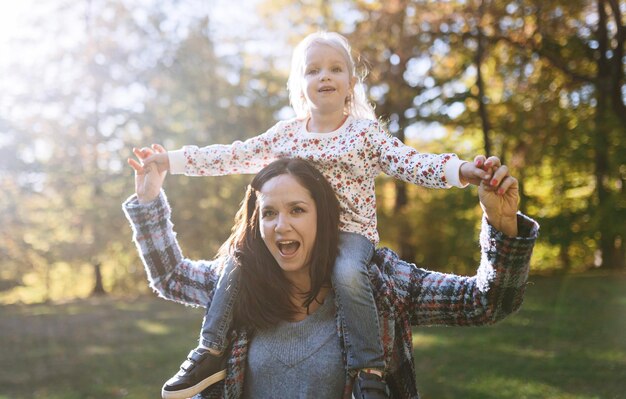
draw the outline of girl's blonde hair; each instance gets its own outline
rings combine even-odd
[[[290,103],[294,110],[298,118],[306,118],[310,116],[310,109],[303,94],[304,66],[307,50],[314,45],[326,45],[331,47],[339,52],[343,56],[348,68],[350,81],[353,77],[357,77],[357,81],[352,91],[350,96],[346,101],[344,112],[356,118],[376,120],[374,109],[367,99],[365,93],[363,85],[363,80],[367,72],[364,70],[361,74],[357,74],[357,68],[351,53],[351,48],[346,38],[338,33],[321,31],[307,35],[295,48],[292,58],[291,69],[287,84],[289,93]]]

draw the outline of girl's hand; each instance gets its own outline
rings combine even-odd
[[[154,164],[159,172],[169,171],[170,166],[169,161],[169,157],[167,153],[163,147],[157,144],[153,144],[152,148],[158,148],[163,149],[163,151],[154,153],[143,160],[143,164],[146,165]]]
[[[491,177],[491,170],[487,167],[485,167],[486,159],[484,155],[479,155],[474,158],[473,164],[472,162],[466,162],[462,163],[459,172],[461,184],[465,184],[470,183],[474,185],[479,185],[483,181],[488,181]],[[489,158],[493,161],[494,157]]]
[[[500,160],[496,157],[491,157],[486,161],[485,166],[491,171],[493,176],[489,182],[483,180],[479,186],[479,198],[481,206],[489,222],[493,227],[507,235],[513,237],[517,236],[517,216],[519,196],[519,187],[517,179],[509,175],[508,167],[500,164]]]
[[[157,198],[162,187],[167,171],[159,171],[155,164],[142,164],[145,159],[156,153],[166,153],[165,149],[159,145],[153,145],[152,148],[145,147],[141,149],[133,148],[133,152],[139,161],[130,158],[126,161],[135,170],[135,189],[138,200],[140,204],[146,204]]]

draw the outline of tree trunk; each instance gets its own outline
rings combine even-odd
[[[94,262],[94,267],[95,283],[94,288],[91,294],[93,296],[101,295],[105,295],[106,293],[103,286],[103,282],[101,270],[101,264],[100,262],[96,262],[95,264]]]
[[[477,76],[476,83],[478,91],[479,113],[481,120],[483,135],[485,155],[488,156],[492,155],[492,147],[489,134],[491,128],[488,116],[486,100],[487,96],[485,91],[481,68],[484,55],[484,39],[481,25],[484,12],[484,0],[480,2],[478,13],[478,21],[476,22],[477,36],[477,50],[475,56],[475,61],[477,72]]]
[[[45,271],[45,289],[44,302],[46,303],[50,302],[51,298],[51,263],[48,259],[46,262]]]
[[[615,237],[612,226],[610,203],[610,192],[605,185],[609,172],[608,159],[609,155],[608,150],[609,145],[608,138],[611,128],[608,122],[609,112],[609,101],[611,97],[611,64],[607,55],[609,48],[609,41],[607,27],[607,17],[604,0],[598,0],[598,28],[596,33],[599,45],[598,50],[597,64],[596,91],[595,127],[594,144],[594,174],[596,185],[597,204],[596,209],[596,219],[599,236],[599,247],[601,255],[600,267],[609,268],[613,266],[611,260],[613,256]]]
[[[405,208],[408,203],[407,183],[400,180],[395,180],[395,191],[396,195],[394,207],[394,215],[399,224],[398,248],[400,258],[408,262],[414,263],[416,250],[415,246],[411,243],[410,239],[413,235],[410,221],[404,215]],[[397,136],[403,143],[405,139],[404,129],[400,128]]]
[[[398,240],[398,249],[400,258],[408,262],[415,263],[415,256],[416,250],[415,246],[411,243],[410,239],[413,235],[412,227],[409,219],[405,217],[404,212],[408,199],[406,183],[397,179],[395,182],[396,194],[396,200],[394,206],[394,215],[399,224],[398,229],[399,233]]]
[[[563,242],[560,244],[559,253],[559,258],[561,262],[562,271],[565,273],[569,272],[571,268],[571,259],[569,253],[569,243]]]

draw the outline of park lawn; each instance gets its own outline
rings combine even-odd
[[[599,275],[590,274],[555,277],[531,277],[522,310],[494,326],[457,328],[444,327],[415,329],[413,337],[417,379],[424,399],[457,398],[495,399],[518,398],[582,399],[587,398],[626,398],[626,275]]]
[[[414,330],[414,338],[417,378],[423,399],[466,398],[626,398],[626,275],[587,274],[555,277],[532,277],[522,310],[495,326],[466,328],[421,328]],[[45,398],[55,399],[114,398],[159,398],[161,384],[174,373],[189,350],[195,345],[203,311],[150,297],[131,299],[101,297],[61,304],[0,306],[0,399]]]

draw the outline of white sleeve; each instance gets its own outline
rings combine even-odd
[[[243,141],[237,141],[227,145],[217,144],[201,147],[190,145],[184,146],[178,150],[168,152],[171,174],[184,174],[188,176],[218,176],[236,174],[254,174],[273,161],[277,159],[273,142],[274,138],[280,131],[277,124],[262,134]]]
[[[185,172],[186,161],[184,149],[178,149],[180,150],[168,151],[169,165],[169,172],[174,175],[179,174],[184,174]]]
[[[456,154],[448,153],[441,154],[421,153],[414,148],[402,143],[399,139],[388,134],[377,123],[372,125],[371,138],[378,159],[378,163],[382,171],[390,176],[410,183],[429,188],[449,188],[453,186],[461,187],[459,175],[459,168],[463,161],[459,160]]]
[[[462,188],[466,187],[469,183],[462,184],[460,180],[460,169],[461,165],[467,162],[456,158],[450,158],[444,167],[444,174],[447,182],[449,186],[457,187]]]

